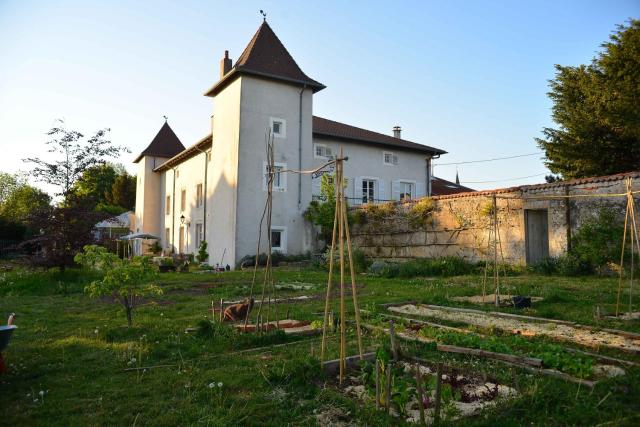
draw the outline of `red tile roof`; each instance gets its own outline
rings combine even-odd
[[[186,149],[184,146],[166,121],[165,122],[150,144],[144,149],[134,161],[134,163],[139,162],[144,155],[170,158]]]
[[[432,195],[435,196],[450,195],[460,193],[471,192],[475,192],[475,190],[438,177],[433,177],[431,184],[432,184]]]
[[[217,83],[204,94],[208,96],[213,96],[242,74],[247,74],[265,78],[287,82],[311,88],[314,92],[324,89],[324,85],[306,75],[300,68],[268,24],[264,21],[230,71]]]
[[[437,155],[446,153],[446,151],[436,148],[424,145],[368,130],[323,118],[315,116],[313,118],[313,136],[321,138],[333,138],[352,142],[356,142],[379,145],[387,147],[391,149],[403,149],[428,153]]]

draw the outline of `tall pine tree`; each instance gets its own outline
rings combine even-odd
[[[632,20],[626,25],[620,25],[607,42],[601,45],[603,51],[588,65],[581,65],[577,67],[556,65],[556,76],[550,83],[549,96],[553,102],[552,117],[559,127],[543,129],[544,138],[536,138],[537,143],[546,153],[546,164],[550,170],[566,179],[612,174],[636,170],[640,170],[640,86],[640,20]]]

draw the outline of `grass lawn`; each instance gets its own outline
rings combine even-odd
[[[64,426],[121,425],[316,425],[318,419],[334,421],[337,425],[404,425],[403,418],[393,418],[375,410],[374,405],[345,396],[335,386],[335,380],[324,378],[318,367],[319,337],[290,338],[277,334],[236,336],[226,328],[215,328],[207,335],[184,332],[209,316],[212,301],[239,299],[247,296],[251,272],[162,274],[158,282],[165,293],[135,310],[133,328],[127,328],[123,309],[107,299],[91,299],[81,291],[90,278],[81,272],[69,271],[63,276],[22,271],[0,273],[0,316],[16,311],[18,328],[4,357],[10,372],[0,377],[0,425],[59,425]],[[640,425],[640,368],[628,368],[626,376],[601,381],[592,389],[484,359],[438,352],[430,345],[405,344],[404,351],[429,360],[442,361],[480,375],[488,375],[518,390],[518,396],[476,416],[457,421],[455,425]],[[640,332],[639,321],[598,320],[593,317],[596,304],[613,311],[618,279],[589,277],[573,278],[521,275],[508,279],[508,293],[539,296],[545,298],[523,314],[567,320],[594,326]],[[378,304],[411,300],[432,304],[489,309],[454,301],[450,297],[478,295],[482,292],[481,276],[442,278],[383,279],[359,274],[360,306],[375,313],[385,312]],[[277,283],[300,285],[278,291],[278,297],[304,295],[319,297],[309,301],[280,306],[280,318],[288,308],[291,319],[322,320],[326,271],[275,269]],[[556,344],[547,339],[506,336],[464,338],[428,330],[425,335],[450,343],[481,347],[487,343],[512,352],[532,355],[538,346],[550,360]],[[365,347],[386,346],[388,338],[376,333],[364,335]],[[603,354],[640,362],[640,356],[600,348]],[[577,376],[581,370],[566,359],[560,363]],[[260,351],[240,351],[286,342],[291,344]],[[357,347],[352,329],[348,353],[356,355]],[[334,336],[328,357],[337,357],[337,345]],[[380,323],[382,319],[374,314],[367,322]],[[561,343],[565,346],[579,348],[576,344]],[[332,417],[316,418],[330,413]]]

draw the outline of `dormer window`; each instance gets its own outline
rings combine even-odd
[[[277,138],[285,138],[286,136],[286,121],[283,119],[271,117],[270,120],[270,128],[273,135]]]
[[[393,165],[398,165],[398,156],[395,154],[391,152],[383,152],[383,164],[388,165],[395,166]]]

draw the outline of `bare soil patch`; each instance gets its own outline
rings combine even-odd
[[[401,306],[389,307],[390,311],[407,315],[421,316],[449,321],[465,323],[489,329],[494,328],[526,336],[542,335],[565,341],[574,342],[585,346],[597,348],[602,346],[636,353],[640,353],[640,339],[626,334],[604,331],[575,325],[547,322],[543,319],[533,322],[522,320],[497,317],[489,314],[455,311],[444,308],[436,308],[410,304]]]

